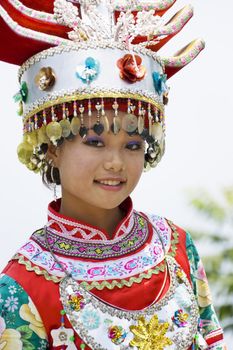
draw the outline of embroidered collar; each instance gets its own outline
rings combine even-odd
[[[74,237],[83,241],[104,241],[109,240],[107,232],[104,230],[99,228],[77,220],[64,216],[59,213],[61,201],[59,198],[59,200],[51,202],[48,207],[48,218],[47,227],[53,232],[67,237]],[[125,215],[121,222],[118,225],[113,235],[112,241],[118,240],[120,236],[122,238],[130,232],[135,224],[134,212],[131,198],[129,196],[120,206]]]

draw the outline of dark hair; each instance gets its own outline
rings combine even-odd
[[[60,176],[59,169],[51,164],[47,164],[47,168],[42,171],[42,180],[46,187],[50,188],[52,184],[60,185],[61,184],[60,180]]]

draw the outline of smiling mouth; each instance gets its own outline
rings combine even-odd
[[[95,180],[94,182],[105,186],[119,186],[125,183],[125,181],[109,180],[98,180],[100,181]]]

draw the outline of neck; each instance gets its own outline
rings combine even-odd
[[[112,239],[117,226],[124,217],[124,212],[118,207],[111,209],[105,209],[96,207],[91,205],[76,198],[70,198],[69,194],[63,195],[61,200],[60,213],[63,215],[99,228],[107,232],[109,239]]]

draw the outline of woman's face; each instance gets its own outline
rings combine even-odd
[[[72,141],[65,141],[62,146],[58,147],[53,158],[55,166],[59,168],[62,191],[62,196],[68,196],[70,200],[105,209],[109,209],[116,208],[133,190],[137,184],[143,171],[144,163],[144,142],[139,135],[130,136],[122,129],[116,136],[111,132],[108,133],[104,132],[99,136],[90,129],[87,137],[83,139],[79,136],[75,137]],[[111,126],[113,112],[109,111],[108,118]],[[96,123],[96,118],[92,116],[92,123]],[[119,116],[122,117],[124,113],[119,112]]]

